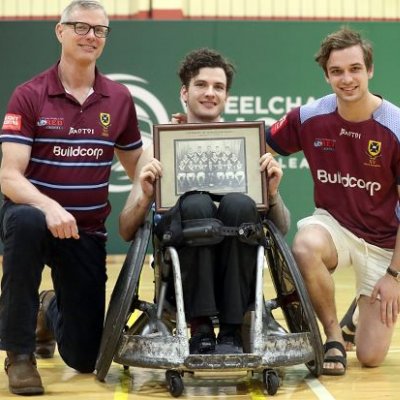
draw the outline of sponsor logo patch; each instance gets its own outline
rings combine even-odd
[[[316,138],[314,141],[314,147],[326,151],[334,151],[336,146],[336,141],[335,139],[323,138]]]
[[[22,126],[22,119],[21,115],[8,113],[5,116],[2,128],[3,130],[7,130],[20,131]]]
[[[103,155],[104,151],[100,148],[85,148],[80,146],[76,147],[71,146],[64,148],[60,146],[53,146],[53,153],[55,156],[67,158],[76,157],[86,157],[95,158],[97,161]]]
[[[357,139],[361,139],[361,134],[357,132],[349,131],[345,130],[347,129],[342,128],[340,132],[339,136],[343,136],[343,135],[348,137]]]
[[[63,118],[53,117],[40,117],[36,124],[39,127],[43,127],[44,129],[55,130],[59,130],[63,129],[64,124],[64,120]]]
[[[283,117],[271,126],[271,133],[273,134],[279,130],[280,129],[287,124],[287,119],[285,115],[284,117]]]
[[[94,135],[95,131],[93,128],[78,128],[70,127],[68,134],[69,135]]]
[[[326,170],[318,169],[317,172],[317,178],[321,183],[328,184],[336,184],[341,185],[345,188],[355,188],[364,190],[368,192],[370,196],[374,196],[375,193],[381,189],[381,183],[374,181],[365,181],[364,179],[351,176],[349,173],[343,174],[339,171],[332,173],[327,172]]]

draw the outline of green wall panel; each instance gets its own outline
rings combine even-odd
[[[112,31],[103,55],[98,64],[102,72],[124,83],[130,88],[136,103],[143,135],[148,138],[151,133],[151,123],[166,123],[171,113],[183,110],[179,98],[179,82],[176,72],[178,63],[189,50],[204,46],[214,48],[220,51],[233,61],[237,68],[237,74],[231,92],[231,97],[224,117],[226,121],[265,119],[267,124],[278,119],[293,106],[302,104],[330,92],[329,88],[320,69],[313,58],[323,37],[341,26],[340,22],[212,21],[111,21]],[[55,21],[25,21],[9,22],[1,21],[0,26],[0,115],[2,120],[8,99],[14,87],[55,63],[59,56],[59,46],[54,33]],[[371,82],[372,91],[399,105],[400,97],[398,72],[400,68],[400,25],[394,22],[348,23],[353,28],[360,30],[373,42],[375,50],[375,76]],[[291,211],[292,217],[292,228],[288,236],[289,243],[295,231],[296,221],[312,212],[313,206],[311,178],[302,154],[281,159],[284,169],[284,178],[281,191]],[[117,216],[125,200],[129,186],[125,176],[116,162],[112,174],[111,198],[113,209],[108,221],[109,239],[108,248],[110,253],[126,253],[127,246],[119,237],[117,231]]]

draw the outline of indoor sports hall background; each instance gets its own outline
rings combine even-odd
[[[400,67],[400,26],[397,18],[400,7],[397,1],[346,2],[359,5],[363,15],[332,16],[329,6],[320,17],[315,9],[307,8],[309,15],[304,14],[305,7],[311,3],[328,4],[327,2],[293,1],[298,7],[293,15],[288,1],[258,1],[258,11],[262,11],[260,4],[284,4],[286,15],[247,15],[243,18],[234,14],[233,1],[213,2],[217,4],[230,4],[230,15],[226,15],[227,8],[213,8],[208,16],[204,8],[192,8],[197,14],[187,16],[188,4],[205,4],[200,2],[174,1],[163,2],[176,5],[174,9],[138,10],[128,15],[130,9],[116,9],[117,1],[103,1],[110,13],[112,31],[98,66],[104,74],[127,85],[135,100],[142,133],[147,140],[151,140],[152,123],[167,123],[171,114],[183,110],[179,97],[180,84],[176,72],[179,62],[188,51],[201,47],[209,47],[220,51],[235,63],[237,71],[224,117],[225,121],[264,120],[268,126],[281,117],[294,106],[298,106],[330,92],[322,72],[313,58],[323,37],[345,24],[359,30],[374,43],[375,55],[375,75],[371,83],[372,91],[400,106],[400,92],[398,83]],[[68,1],[52,1],[51,5],[38,10],[33,7],[33,1],[0,0],[0,118],[3,118],[9,97],[16,86],[55,63],[58,59],[60,49],[54,33],[56,16]],[[280,159],[284,170],[281,192],[292,214],[292,227],[288,239],[293,237],[297,220],[313,211],[312,187],[307,164],[302,154]],[[113,166],[110,189],[113,211],[108,221],[110,254],[125,253],[127,246],[117,235],[117,219],[130,187],[129,182],[116,160]],[[361,4],[379,4],[381,14],[376,17],[367,13]],[[139,1],[118,1],[119,5],[144,5]],[[45,6],[46,2],[34,0],[36,4]],[[394,7],[383,10],[385,3]],[[249,0],[249,4],[257,4]]]

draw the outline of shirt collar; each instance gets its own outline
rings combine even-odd
[[[54,66],[50,68],[49,75],[49,82],[48,91],[49,95],[57,96],[65,93],[65,90],[58,75],[58,70],[59,60]],[[95,81],[93,86],[94,92],[104,96],[109,96],[109,92],[106,77],[101,74],[96,66],[95,71]]]

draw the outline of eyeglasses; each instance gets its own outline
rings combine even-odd
[[[93,29],[94,35],[99,38],[106,38],[108,35],[111,29],[110,27],[101,25],[97,25],[93,26],[87,23],[81,22],[64,22],[61,24],[66,25],[73,26],[74,30],[75,33],[83,36],[88,34],[91,29]]]

